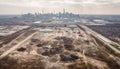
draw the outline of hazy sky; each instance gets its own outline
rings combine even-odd
[[[56,11],[54,12],[62,11],[62,9],[66,9],[66,11],[73,12],[73,13],[88,14],[120,14],[120,0],[0,0],[0,14],[21,14],[31,12],[29,13],[40,12],[43,10],[45,11],[43,12],[52,12]]]

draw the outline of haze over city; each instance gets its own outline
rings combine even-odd
[[[120,0],[0,0],[0,69],[120,69]]]
[[[51,12],[56,12],[56,13],[60,11],[62,11],[62,9],[66,9],[66,11],[74,13],[85,14],[120,14],[120,0],[0,0],[0,14],[22,14],[27,13],[31,12],[29,13],[41,12],[43,9],[44,13]]]

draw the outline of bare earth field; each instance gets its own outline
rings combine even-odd
[[[0,56],[1,59],[0,64],[0,69],[119,69],[117,64],[112,61],[111,58],[107,57],[106,56],[101,49],[103,49],[98,47],[101,45],[96,44],[95,39],[87,34],[86,32],[81,29],[77,27],[73,29],[66,27],[45,27],[47,28],[40,27],[36,27],[38,28],[34,28],[19,36],[18,37],[7,44],[0,48],[1,55]]]

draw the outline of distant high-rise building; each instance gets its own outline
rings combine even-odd
[[[63,11],[64,15],[66,12],[64,8]]]
[[[42,14],[44,14],[44,10],[42,10]]]
[[[56,14],[55,9],[53,14]]]

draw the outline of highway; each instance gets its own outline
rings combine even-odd
[[[120,51],[114,47],[110,45],[113,43],[114,44],[115,43],[116,44],[118,44],[114,42],[103,36],[98,33],[83,25],[78,25],[78,27],[83,29],[88,35],[90,35],[94,36],[94,38],[98,39],[100,41],[110,48],[112,50],[115,52],[119,53],[120,55]],[[97,44],[96,40],[95,43],[100,50],[108,56],[106,57],[110,57],[112,59],[120,66],[120,58],[112,53],[107,52],[107,51],[99,46],[99,44]]]
[[[116,48],[111,45],[112,44],[118,46],[120,46],[120,45],[114,42],[107,38],[96,32],[87,27],[83,25],[79,25],[79,27],[83,28],[85,31],[86,32],[90,35],[94,36],[96,38],[108,46],[109,46],[109,48],[113,50],[115,52],[120,54],[120,51]]]
[[[3,53],[4,54],[0,55],[0,60],[5,57],[10,53],[16,49],[20,46],[25,42],[29,40],[32,36],[33,36],[38,32],[35,32],[33,33],[23,40],[16,45],[11,48]]]

